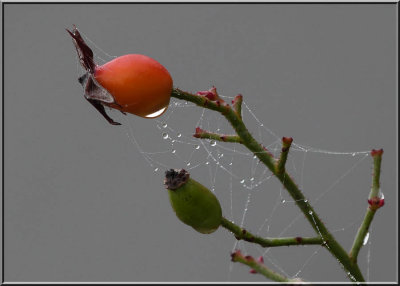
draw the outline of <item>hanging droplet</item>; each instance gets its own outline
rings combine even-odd
[[[210,142],[211,147],[212,146],[216,146],[216,141],[212,140]]]
[[[167,133],[163,133],[162,136],[163,139],[168,139],[168,137],[169,137]]]
[[[224,155],[222,152],[219,157],[222,158]]]
[[[283,204],[287,201],[284,199],[282,199],[281,202]]]
[[[179,138],[183,135],[180,133],[178,133],[177,136]]]
[[[309,211],[309,214],[312,215],[314,213],[311,211]]]
[[[254,177],[252,177],[251,176],[250,181],[254,181]]]
[[[175,154],[176,152],[175,148],[174,150],[173,148],[172,153]]]
[[[363,245],[366,245],[368,241],[369,237],[369,233],[368,231],[364,238],[363,243]]]
[[[253,159],[256,159],[258,157],[255,155],[254,154]]]
[[[218,166],[220,164],[218,160],[216,163]]]
[[[162,126],[163,128],[167,128],[168,124],[167,126],[167,123],[163,123]]]
[[[198,145],[197,144],[195,148],[196,150],[200,149],[200,146]]]
[[[231,162],[230,161],[229,166],[232,166],[234,164]]]
[[[154,172],[156,172],[160,169],[158,168],[156,168],[155,167]]]
[[[306,203],[309,201],[306,199],[303,201]]]
[[[189,162],[185,165],[190,166],[192,164]]]
[[[244,179],[243,179],[239,182],[243,184],[245,181]]]
[[[170,141],[173,143],[176,141],[174,140]]]
[[[204,163],[207,165],[210,163],[208,161]]]
[[[353,158],[356,154],[357,153],[352,153]]]
[[[265,125],[262,123],[259,125],[262,127]]]

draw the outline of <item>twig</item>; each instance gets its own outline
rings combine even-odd
[[[300,282],[299,279],[290,279],[270,269],[262,263],[257,261],[251,256],[245,256],[239,251],[241,250],[237,250],[231,254],[231,258],[233,262],[238,262],[247,265],[255,271],[274,281],[281,282]]]
[[[242,143],[242,142],[239,136],[235,135],[227,135],[210,132],[204,130],[198,127],[197,127],[194,135],[193,136],[197,138],[205,139],[209,139],[223,142]]]
[[[241,117],[237,115],[236,111],[224,102],[221,102],[218,98],[215,100],[211,100],[204,96],[192,94],[175,88],[172,91],[171,96],[180,99],[192,102],[199,106],[220,112],[230,123],[245,146],[257,156],[259,160],[265,164],[270,170],[281,182],[294,200],[313,228],[321,237],[326,248],[330,251],[333,256],[337,258],[345,270],[348,277],[351,281],[365,282],[365,280],[357,264],[350,259],[347,253],[325,226],[317,214],[306,199],[301,191],[290,176],[286,171],[280,174],[276,172],[275,164],[275,160],[268,150],[257,142],[250,133],[243,122]]]
[[[278,174],[282,174],[285,170],[285,166],[290,147],[293,140],[293,138],[289,137],[283,137],[282,140],[282,145],[281,154],[279,159],[276,165],[276,171]]]
[[[372,158],[373,156],[374,170],[372,182],[372,185],[368,201],[369,207],[368,207],[364,218],[359,228],[355,238],[351,249],[349,255],[350,259],[355,263],[357,262],[357,257],[361,248],[364,243],[364,239],[368,232],[369,227],[372,221],[377,210],[384,205],[384,198],[379,198],[380,182],[380,176],[381,164],[383,149],[377,150],[372,149],[371,154]]]
[[[244,240],[250,242],[258,244],[263,247],[276,247],[280,246],[301,245],[323,245],[323,241],[322,241],[321,237],[292,237],[270,238],[263,238],[252,234],[245,229],[240,227],[232,222],[223,217],[222,219],[221,226],[225,228],[234,234],[236,239],[240,240]]]

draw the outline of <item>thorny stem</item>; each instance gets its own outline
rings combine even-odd
[[[243,256],[243,254],[238,250],[231,254],[231,258],[233,262],[238,262],[247,265],[251,268],[257,272],[274,281],[281,282],[300,282],[299,279],[290,279],[270,269],[262,263],[257,261],[251,256]]]
[[[231,232],[235,235],[236,239],[240,240],[242,239],[246,241],[258,244],[263,247],[276,247],[280,246],[301,245],[323,245],[323,241],[320,236],[314,237],[292,237],[270,238],[263,238],[255,235],[251,233],[223,217],[222,216],[221,226],[225,228]]]
[[[275,166],[276,161],[272,154],[264,147],[256,141],[247,129],[241,118],[231,106],[218,100],[213,101],[203,96],[196,95],[174,88],[170,96],[180,99],[192,102],[199,106],[220,112],[230,123],[238,135],[242,140],[244,145],[257,156],[259,160],[265,164],[275,176],[279,179],[296,203],[318,235],[320,235],[324,243],[324,245],[328,250],[342,265],[349,279],[352,281],[364,282],[365,280],[357,264],[353,262],[340,244],[335,240],[334,236],[330,233],[301,191],[287,172],[277,173]]]
[[[242,143],[241,139],[239,136],[235,135],[223,135],[216,133],[208,132],[198,127],[196,128],[196,132],[193,136],[197,138],[214,140],[223,142]]]
[[[384,205],[384,199],[377,197],[380,189],[380,179],[381,161],[383,152],[383,148],[379,150],[372,150],[371,155],[373,158],[374,165],[374,169],[372,181],[372,185],[368,201],[369,207],[368,207],[364,218],[361,224],[354,240],[353,245],[350,251],[349,255],[351,260],[355,263],[357,263],[357,257],[362,246],[364,242],[364,239],[367,234],[371,223],[377,210]]]
[[[285,170],[285,166],[287,159],[290,147],[293,140],[291,137],[287,138],[288,137],[283,137],[282,140],[282,145],[281,154],[279,159],[276,164],[276,171],[278,174],[282,174]]]

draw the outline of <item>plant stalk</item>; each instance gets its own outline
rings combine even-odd
[[[245,146],[257,156],[259,160],[265,164],[270,170],[281,182],[296,203],[318,235],[322,238],[324,245],[333,256],[337,258],[345,270],[350,280],[354,282],[356,281],[361,282],[365,281],[361,272],[357,264],[352,262],[347,253],[339,243],[335,239],[325,226],[317,214],[306,199],[301,191],[286,171],[282,173],[277,173],[275,166],[276,162],[272,154],[255,140],[246,127],[241,118],[228,104],[210,100],[205,97],[199,96],[177,89],[173,89],[171,96],[180,99],[192,102],[199,106],[220,112],[230,123]]]

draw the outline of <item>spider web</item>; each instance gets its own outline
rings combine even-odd
[[[234,134],[233,128],[219,113],[198,107],[191,103],[172,98],[167,110],[161,117],[149,120],[138,120],[132,115],[125,116],[115,111],[111,111],[112,117],[123,124],[122,129],[132,146],[132,150],[141,154],[150,171],[160,173],[171,168],[184,168],[197,180],[209,188],[219,198],[224,217],[262,237],[312,236],[316,235],[290,196],[265,165],[260,162],[256,156],[240,144],[193,138],[196,126],[213,133]],[[371,163],[369,151],[337,151],[305,145],[294,141],[289,152],[286,169],[303,192],[309,202],[321,216],[333,234],[339,241],[352,239],[345,245],[348,249],[365,213],[365,207],[361,208],[358,212],[342,216],[335,211],[338,205],[351,210],[352,197],[366,198],[369,192]],[[310,246],[263,248],[258,245],[242,241],[238,241],[232,236],[231,245],[226,248],[231,251],[239,249],[244,253],[256,257],[262,256],[267,267],[290,278],[301,278],[307,281],[315,281],[312,265],[320,264],[319,259],[329,255],[326,250],[319,246]],[[263,144],[275,157],[279,158],[282,136],[264,124],[253,110],[253,106],[249,106],[244,98],[242,109],[243,120],[257,141]],[[226,271],[228,280],[235,280],[234,273],[241,268],[240,275],[246,275],[245,280],[265,281],[264,277],[248,273],[248,268],[228,261]],[[366,266],[366,278],[369,282],[371,259],[372,230],[364,239],[366,255],[358,257]],[[81,35],[98,51],[93,54],[100,64],[115,57],[102,50],[82,32]],[[365,178],[358,188],[352,191],[351,199],[347,192],[353,176]],[[336,219],[324,216],[324,212],[339,215]],[[348,281],[343,271],[341,275],[336,281]],[[233,97],[219,95],[229,103]],[[82,74],[82,68],[77,64],[78,73]],[[145,135],[138,129],[146,129]],[[152,142],[150,148],[148,142]]]

